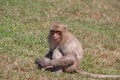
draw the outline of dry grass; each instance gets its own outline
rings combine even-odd
[[[82,75],[76,74],[60,73],[62,74],[53,73],[42,70],[40,70],[36,69],[36,65],[34,64],[34,60],[38,57],[42,58],[48,50],[48,46],[46,38],[48,31],[48,26],[49,26],[51,22],[58,21],[62,22],[64,24],[68,25],[68,29],[76,35],[82,44],[84,49],[84,57],[81,64],[81,68],[85,70],[93,73],[112,74],[120,74],[120,1],[118,0],[61,0],[7,0],[0,0],[0,80],[99,80],[97,79],[93,79]],[[107,79],[100,79],[103,80],[109,80]]]

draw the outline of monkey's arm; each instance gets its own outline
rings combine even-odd
[[[51,59],[52,57],[52,55],[53,51],[49,50],[49,52],[45,55],[44,59],[45,58]]]
[[[52,57],[52,51],[50,51],[41,59],[37,59],[35,60],[35,64],[37,64],[39,68],[46,68],[41,65],[42,64],[43,64],[47,62],[49,62]]]
[[[51,65],[55,67],[62,67],[60,68],[64,67],[63,68],[67,67],[71,65],[73,65],[74,61],[74,58],[73,58],[69,56],[64,56],[62,58],[55,60],[53,60],[51,61]]]
[[[67,67],[73,64],[75,60],[74,57],[73,57],[69,55],[70,56],[64,56],[60,58],[55,60],[51,60],[43,64],[41,64],[43,67],[47,66],[51,66],[63,68]]]

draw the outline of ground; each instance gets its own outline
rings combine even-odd
[[[68,26],[68,30],[72,32],[78,38],[82,45],[84,50],[84,57],[80,66],[82,69],[88,71],[92,73],[109,74],[120,74],[120,1],[118,0],[0,0],[0,80],[99,80],[75,73],[76,74],[63,73],[57,74],[59,73],[54,73],[43,70],[39,70],[34,63],[35,59],[37,58],[41,58],[47,53],[48,49],[47,37],[50,24],[55,21],[58,21]],[[113,79],[99,79],[102,80],[115,80]],[[114,79],[117,80],[119,79]]]

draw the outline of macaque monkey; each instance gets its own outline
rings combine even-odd
[[[50,26],[50,31],[48,36],[49,50],[49,51],[42,60],[40,60],[36,61],[36,64],[41,67],[44,68],[52,68],[57,71],[61,71],[71,73],[71,72],[75,72],[85,75],[95,78],[120,78],[120,75],[110,75],[94,74],[90,73],[83,70],[79,68],[81,60],[83,56],[83,50],[81,44],[77,38],[70,32],[68,31],[66,26],[60,23],[56,22],[54,23]]]

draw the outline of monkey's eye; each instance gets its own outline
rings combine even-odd
[[[60,31],[56,31],[57,34],[62,35],[62,32]]]
[[[53,36],[56,32],[56,34],[61,35],[62,35],[62,32],[61,31],[57,31],[51,30],[50,32]]]
[[[53,36],[55,32],[56,31],[52,30],[50,32]]]

